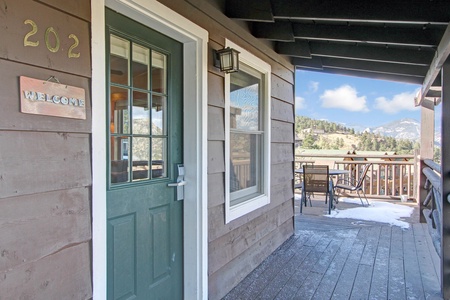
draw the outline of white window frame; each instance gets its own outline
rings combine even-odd
[[[225,74],[225,222],[228,223],[246,214],[270,203],[270,138],[271,118],[270,114],[271,108],[270,95],[271,88],[270,84],[271,70],[271,66],[267,63],[252,54],[229,40],[225,40],[225,47],[230,47],[235,49],[240,52],[239,57],[239,61],[253,68],[262,74],[264,90],[262,101],[263,128],[262,157],[260,160],[262,164],[262,177],[260,180],[263,186],[262,193],[252,198],[231,206],[230,187],[230,121],[230,74]]]

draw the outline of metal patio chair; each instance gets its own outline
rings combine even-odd
[[[356,192],[363,206],[365,206],[361,192],[367,204],[368,207],[370,204],[365,194],[363,185],[365,180],[367,176],[368,171],[372,163],[368,163],[370,164],[366,164],[360,174],[359,178],[339,179],[336,183],[334,187],[335,193],[334,191],[334,195],[336,195],[341,194],[341,190],[352,192]]]
[[[317,192],[321,193],[325,193],[325,203],[329,203],[329,215],[331,212],[333,197],[330,188],[330,184],[329,169],[328,165],[303,165],[302,198],[301,200],[300,211],[301,214],[303,205],[307,206],[307,202],[309,201],[311,207],[311,194]],[[330,194],[330,199],[327,198]]]

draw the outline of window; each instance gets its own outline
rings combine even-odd
[[[110,70],[109,136],[110,144],[109,148],[110,156],[110,182],[112,186],[123,183],[138,182],[154,179],[167,177],[167,101],[168,96],[167,89],[167,55],[153,49],[148,45],[140,45],[126,38],[110,34],[110,53],[109,60]]]
[[[227,45],[240,51],[240,72],[225,74],[225,121],[226,131],[225,146],[226,178],[225,182],[226,190],[226,223],[269,203],[270,185],[269,181],[270,175],[270,95],[269,91],[270,65],[257,58],[238,46],[227,41]]]

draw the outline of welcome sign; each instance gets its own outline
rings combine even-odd
[[[23,76],[20,76],[21,112],[24,113],[44,115],[69,118],[82,119],[86,119],[85,95],[85,91],[83,88],[75,87],[48,81],[44,81]]]

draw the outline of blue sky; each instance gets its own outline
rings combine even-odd
[[[414,97],[421,86],[417,85],[395,82],[322,73],[318,72],[298,70],[296,74],[296,115],[301,115],[323,120],[350,125],[360,125],[366,127],[376,127],[392,121],[407,118],[413,118],[420,122],[420,108],[414,106]]]

